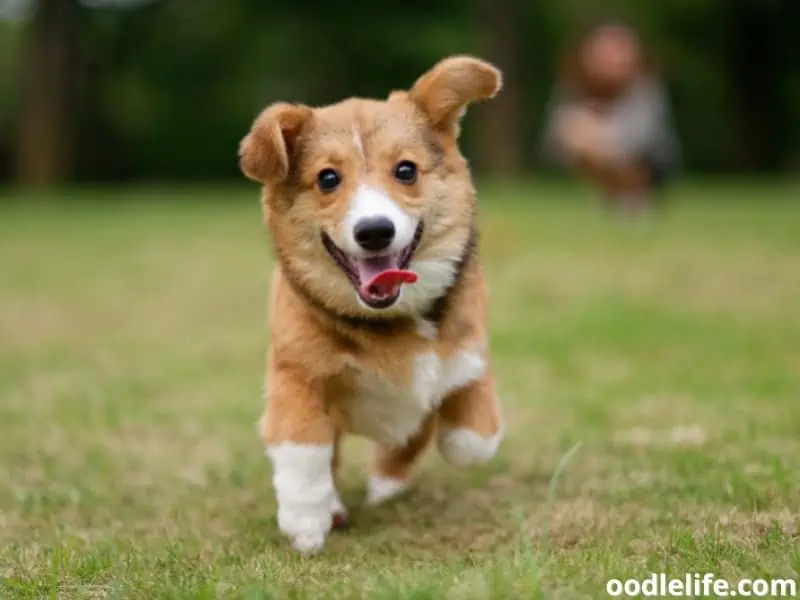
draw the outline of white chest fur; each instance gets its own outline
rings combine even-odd
[[[354,397],[346,404],[353,431],[389,445],[401,445],[417,432],[424,419],[437,408],[448,394],[480,378],[485,371],[485,361],[479,352],[472,350],[462,350],[444,359],[432,351],[413,357],[412,378],[403,386],[389,381],[373,370],[359,368],[358,387]]]

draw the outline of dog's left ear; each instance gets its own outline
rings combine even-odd
[[[283,182],[289,174],[295,143],[302,130],[311,119],[313,114],[312,109],[306,106],[279,102],[266,108],[255,120],[250,131],[239,144],[239,162],[242,172],[251,180],[265,184]]]
[[[429,118],[433,126],[443,132],[457,137],[459,133],[459,120],[470,103],[494,97],[502,86],[502,73],[490,63],[468,56],[456,56],[442,60],[418,79],[408,93],[409,99],[417,105]]]

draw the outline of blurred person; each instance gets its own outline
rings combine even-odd
[[[600,188],[607,207],[632,215],[648,214],[665,183],[676,171],[679,158],[679,145],[672,126],[671,112],[664,85],[645,54],[640,38],[631,27],[616,23],[605,23],[589,29],[564,56],[561,72],[550,104],[545,134],[545,152],[560,165],[572,170]]]

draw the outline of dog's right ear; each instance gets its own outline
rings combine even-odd
[[[427,116],[434,127],[457,138],[459,131],[459,120],[466,110],[467,106],[473,102],[494,97],[502,87],[502,74],[494,65],[470,56],[452,56],[441,61],[418,79],[408,93],[409,99],[418,105]]]
[[[242,140],[239,147],[239,165],[245,176],[254,181],[264,184],[284,181],[289,176],[290,160],[297,139],[303,128],[312,117],[313,111],[310,107],[280,102],[267,107],[255,120],[250,131]]]

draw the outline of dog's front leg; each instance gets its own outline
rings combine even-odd
[[[332,467],[334,456],[335,428],[325,409],[322,385],[318,382],[311,381],[295,368],[286,365],[270,369],[267,390],[267,406],[260,425],[260,432],[273,466],[273,480],[278,506],[278,521],[281,531],[289,537],[295,549],[303,553],[312,553],[320,550],[331,527],[333,513],[343,508],[335,490]]]
[[[447,461],[458,466],[470,466],[484,463],[493,457],[504,434],[504,422],[495,392],[491,373],[487,372],[483,377],[452,393],[443,402],[439,410],[438,448]]]

